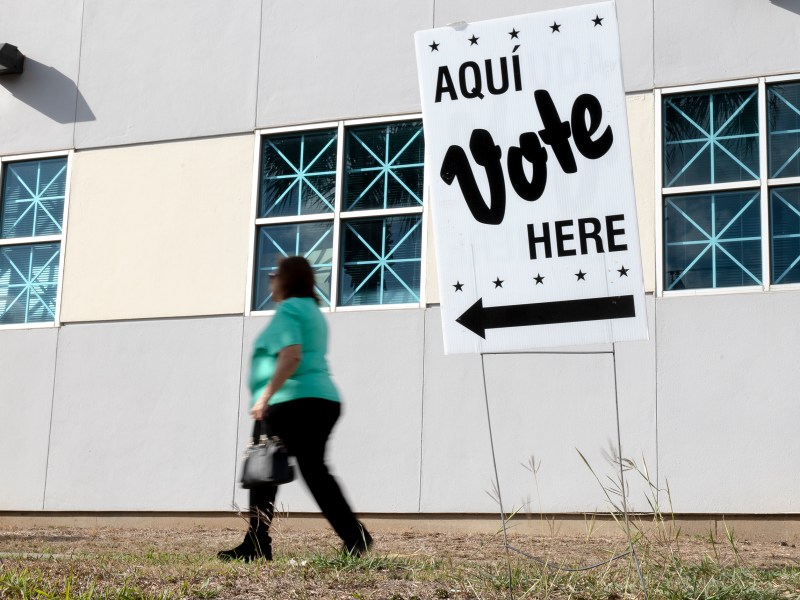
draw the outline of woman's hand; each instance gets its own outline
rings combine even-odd
[[[264,420],[266,416],[268,407],[268,398],[262,395],[252,408],[250,412],[251,417],[255,420]]]

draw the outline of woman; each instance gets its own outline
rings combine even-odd
[[[372,537],[354,515],[335,480],[326,467],[324,457],[327,440],[340,414],[340,401],[338,393],[329,375],[325,354],[327,349],[327,325],[318,307],[319,300],[315,293],[313,271],[305,258],[297,256],[280,260],[276,273],[271,274],[270,287],[273,298],[279,305],[274,317],[255,342],[251,366],[250,387],[254,401],[250,416],[255,419],[253,437],[255,443],[261,432],[261,421],[265,420],[269,436],[278,436],[293,456],[308,487],[322,512],[343,542],[343,550],[356,555],[364,553],[372,543]],[[272,559],[271,539],[268,533],[274,510],[277,486],[250,489],[250,525],[243,542],[235,548],[217,553],[221,560],[242,559],[249,561],[258,558]]]

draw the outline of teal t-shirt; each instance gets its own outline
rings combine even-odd
[[[268,405],[273,405],[301,398],[312,397],[340,401],[338,393],[330,377],[326,357],[328,334],[326,322],[314,299],[293,297],[281,302],[273,318],[255,342],[252,357],[249,384],[252,395],[251,406],[260,397],[275,372],[279,352],[285,347],[299,344],[301,348],[301,360],[295,372],[271,398]]]

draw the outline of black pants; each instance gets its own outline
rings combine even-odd
[[[340,414],[340,403],[318,398],[303,398],[269,406],[267,420],[268,435],[280,437],[290,454],[294,456],[302,476],[320,509],[335,531],[348,547],[356,546],[363,538],[362,527],[356,519],[339,486],[328,470],[324,458],[328,438]],[[251,517],[258,516],[257,530],[265,533],[268,529],[274,514],[277,485],[250,489],[250,503]],[[261,431],[261,422],[255,421],[253,435],[255,441]]]

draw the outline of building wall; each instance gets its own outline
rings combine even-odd
[[[799,71],[797,58],[800,53],[800,38],[798,34],[798,15],[800,8],[795,0],[705,0],[699,3],[688,0],[654,0],[654,20],[653,55],[655,86],[664,87]]]
[[[44,506],[45,510],[160,510],[229,510],[236,450],[238,390],[241,361],[242,317],[208,319],[141,321],[64,326],[60,331],[56,369],[58,374],[53,392],[49,459]]]
[[[29,2],[6,2],[0,9],[0,40],[17,45],[26,56],[24,77],[3,79],[0,84],[0,155],[68,149],[73,147],[77,105],[83,102],[77,83],[80,64],[82,0],[71,0],[55,3],[44,0],[33,0]]]
[[[578,4],[578,0],[476,2],[423,0],[378,6],[369,0],[293,3],[250,0],[235,3],[177,0],[114,4],[98,0],[15,0],[0,7],[0,40],[17,44],[28,57],[22,78],[0,80],[0,156],[74,149],[62,288],[61,327],[0,331],[0,510],[228,511],[247,502],[236,484],[236,465],[249,432],[247,378],[250,344],[270,317],[244,315],[252,216],[254,129],[420,111],[412,35],[418,29]],[[331,441],[331,463],[358,510],[371,513],[495,512],[487,402],[505,507],[558,512],[604,510],[605,495],[576,450],[580,450],[602,481],[617,476],[607,454],[616,441],[615,399],[618,393],[623,449],[659,488],[669,484],[673,509],[686,513],[798,513],[800,455],[792,428],[799,415],[794,393],[800,383],[791,362],[800,334],[794,315],[800,291],[657,297],[654,88],[799,71],[800,17],[796,3],[785,0],[685,2],[618,0],[622,55],[650,330],[650,341],[510,355],[443,356],[432,228],[428,228],[427,306],[414,309],[330,313],[332,369],[345,398],[345,413]],[[301,482],[282,488],[280,502],[292,511],[316,510]],[[629,472],[633,507],[644,510],[650,489],[644,476]],[[523,465],[533,458],[536,476]]]
[[[55,372],[55,360],[59,331],[54,328],[35,330],[0,331],[0,379],[3,389],[0,404],[0,467],[4,475],[0,479],[0,509],[20,507],[26,510],[39,510],[43,508],[50,435],[50,420]]]
[[[442,355],[439,308],[330,314],[332,371],[345,399],[344,417],[333,435],[330,461],[360,512],[491,512],[497,507],[489,495],[494,477],[483,387],[484,370],[501,487],[506,506],[558,512],[604,510],[604,494],[576,450],[580,450],[601,478],[617,475],[607,456],[616,442],[614,395],[615,361],[624,455],[647,467],[652,484],[670,487],[672,507],[682,513],[794,513],[800,493],[794,424],[800,416],[793,392],[800,382],[791,361],[800,331],[790,316],[800,300],[798,292],[652,299],[647,303],[652,340],[608,347],[604,346],[510,355],[464,356]],[[246,378],[250,345],[268,317],[221,317],[65,325],[58,330],[0,331],[0,374],[9,392],[3,394],[0,510],[226,510],[247,504],[244,494],[235,488],[236,467],[249,430]],[[280,502],[293,511],[315,510],[301,482],[284,487]],[[628,473],[633,507],[645,510],[646,479],[640,474]],[[539,468],[536,478],[524,466],[532,456]]]
[[[252,130],[255,122],[259,37],[260,3],[256,0],[244,0],[232,3],[185,0],[144,0],[131,3],[111,3],[100,0],[85,0],[84,7],[79,85],[86,104],[78,107],[74,141],[77,149],[227,134]]]
[[[698,490],[703,490],[703,497],[691,503],[711,513],[747,512],[755,505],[763,513],[796,513],[800,508],[800,482],[794,475],[800,468],[800,442],[794,433],[800,414],[796,393],[800,379],[793,357],[800,339],[800,325],[795,317],[800,301],[800,292],[738,294],[722,297],[666,298],[659,302],[657,330],[658,347],[657,380],[659,432],[659,471],[668,482],[679,507]]]

